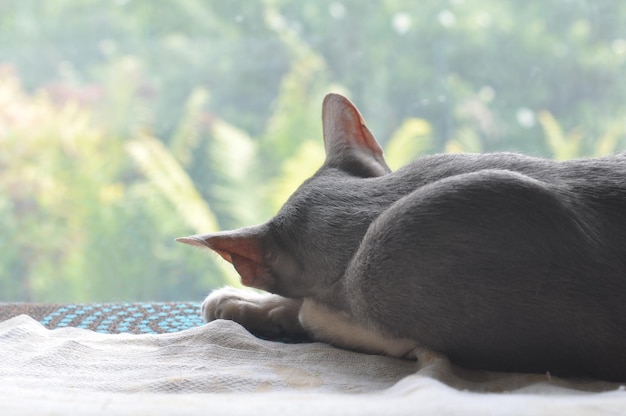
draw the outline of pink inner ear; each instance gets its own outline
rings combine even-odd
[[[366,124],[361,115],[355,107],[355,111],[356,111],[359,118],[360,125],[359,126],[361,134],[357,135],[358,139],[361,143],[361,145],[367,148],[374,154],[382,157],[383,151],[381,147],[375,138],[366,125]]]
[[[356,151],[367,156],[381,167],[381,174],[390,171],[383,157],[383,151],[381,147],[367,127],[365,122],[362,116],[356,107],[346,98],[337,94],[329,94],[324,98],[322,116],[323,124],[324,142],[328,159],[346,152]]]
[[[205,239],[207,246],[216,252],[226,260],[232,263],[234,257],[244,258],[255,263],[262,263],[263,259],[263,254],[262,247],[256,236],[252,236],[217,235],[213,236],[210,236]]]
[[[232,255],[232,263],[235,269],[240,275],[242,284],[246,286],[262,289],[267,289],[269,281],[269,274],[262,264],[258,263],[247,258],[236,255]]]
[[[215,249],[213,249],[216,253],[220,255],[221,257],[227,261],[232,264],[233,263],[231,254],[229,252]]]
[[[179,238],[177,241],[193,245],[207,247],[214,251],[227,261],[231,263],[239,274],[244,285],[266,290],[272,282],[271,274],[269,268],[264,259],[264,255],[265,251],[258,233],[253,232],[253,227],[246,229]]]

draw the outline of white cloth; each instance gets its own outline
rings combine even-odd
[[[0,323],[0,415],[22,414],[26,415],[201,414],[317,415],[468,414],[626,414],[626,391],[617,384],[596,381],[562,380],[546,375],[504,374],[466,371],[450,365],[447,360],[435,357],[420,363],[345,351],[321,343],[305,344],[284,344],[257,339],[235,322],[219,321],[178,333],[157,335],[103,334],[75,328],[48,330],[28,316],[21,316]]]

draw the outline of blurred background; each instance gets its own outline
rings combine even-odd
[[[177,236],[254,224],[268,219],[302,180],[322,163],[321,102],[327,91],[345,93],[359,108],[384,149],[393,169],[424,153],[514,151],[560,159],[606,154],[626,150],[626,25],[626,2],[615,0],[436,0],[308,1],[286,0],[188,0],[166,1],[134,0],[0,0],[0,301],[75,302],[112,301],[201,300],[209,289],[234,281],[234,272],[217,256],[173,242]]]

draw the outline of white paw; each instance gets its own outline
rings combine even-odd
[[[209,322],[218,319],[225,319],[237,322],[249,330],[259,331],[298,333],[303,332],[298,320],[298,315],[302,301],[271,294],[261,294],[248,290],[226,287],[214,291],[207,296],[202,305],[202,315],[205,321]]]
[[[207,323],[216,319],[221,319],[238,320],[235,318],[241,314],[241,310],[251,299],[263,296],[251,291],[237,289],[230,287],[224,287],[210,293],[205,299],[202,304],[202,317]]]

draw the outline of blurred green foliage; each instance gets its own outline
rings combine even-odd
[[[0,300],[44,301],[199,300],[209,288],[236,281],[234,274],[218,257],[175,244],[177,236],[247,225],[265,220],[275,212],[299,183],[317,169],[323,158],[320,115],[321,98],[329,91],[345,93],[354,101],[385,148],[390,166],[396,168],[423,153],[512,150],[562,159],[615,152],[625,149],[626,82],[623,76],[626,57],[626,3],[615,0],[556,0],[552,2],[503,0],[400,0],[299,2],[292,0],[227,1],[71,0],[0,1]]]

